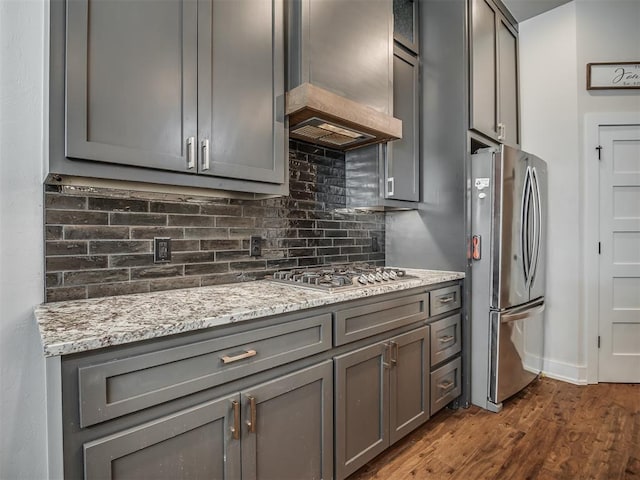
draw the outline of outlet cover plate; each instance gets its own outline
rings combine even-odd
[[[250,239],[250,256],[253,257],[261,256],[262,254],[262,237],[260,236],[251,236]]]
[[[154,237],[154,263],[167,263],[171,261],[171,238],[165,237]]]

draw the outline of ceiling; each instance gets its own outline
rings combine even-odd
[[[535,16],[557,7],[563,4],[567,3],[572,0],[504,0],[502,1],[518,22],[521,22]]]

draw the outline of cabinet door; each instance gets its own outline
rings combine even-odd
[[[67,0],[66,86],[66,157],[186,172],[189,138],[194,140],[197,133],[197,11],[195,2],[186,0],[165,0],[157,3],[144,0],[111,1]]]
[[[429,327],[425,326],[394,338],[390,342],[391,354],[390,385],[390,442],[394,443],[426,421],[429,417],[429,378],[430,361],[429,348]]]
[[[224,1],[198,0],[198,70],[199,172],[207,175],[283,184],[285,167],[284,94],[284,55],[283,0],[242,0]]]
[[[514,146],[519,145],[519,118],[517,50],[517,38],[515,33],[503,18],[499,18],[497,36],[498,41],[499,77],[499,97],[498,101],[499,111],[499,121],[501,125],[501,135],[499,139],[502,143]]]
[[[317,365],[274,380],[242,392],[243,416],[242,447],[242,480],[270,479],[285,480],[312,479],[331,479],[333,470],[333,389],[332,364],[330,360]]]
[[[393,72],[394,84],[393,88],[394,116],[402,120],[403,124],[403,138],[390,143],[387,147],[387,164],[385,197],[391,199],[413,201],[419,201],[419,114],[418,63],[415,57],[403,51],[400,47],[396,46],[394,50],[394,67]]]
[[[336,414],[335,428],[336,476],[338,480],[343,479],[383,451],[389,444],[389,423],[388,419],[389,403],[389,378],[388,347],[386,343],[379,343],[336,357],[335,356]]]
[[[485,0],[472,0],[471,58],[471,128],[497,139],[497,83],[496,34],[496,17],[497,13],[492,5]]]
[[[237,479],[240,475],[240,441],[232,438],[233,412],[232,401],[239,402],[239,395],[234,395],[196,406],[86,444],[84,446],[85,479],[129,479],[170,480],[200,478]]]
[[[393,0],[394,34],[394,40],[400,43],[408,49],[417,54],[419,46],[418,29],[418,0]]]

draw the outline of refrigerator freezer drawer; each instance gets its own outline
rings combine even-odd
[[[541,372],[543,353],[543,321],[544,301],[540,300],[521,307],[501,312],[491,311],[491,368],[489,397],[492,402],[498,404],[518,392],[538,376]]]

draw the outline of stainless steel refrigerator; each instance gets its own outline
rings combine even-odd
[[[471,204],[472,226],[470,251],[471,259],[471,403],[492,411],[500,411],[503,401],[518,392],[538,376],[542,370],[543,347],[543,316],[545,305],[546,222],[547,214],[547,164],[536,156],[505,146],[480,150],[471,158]]]

